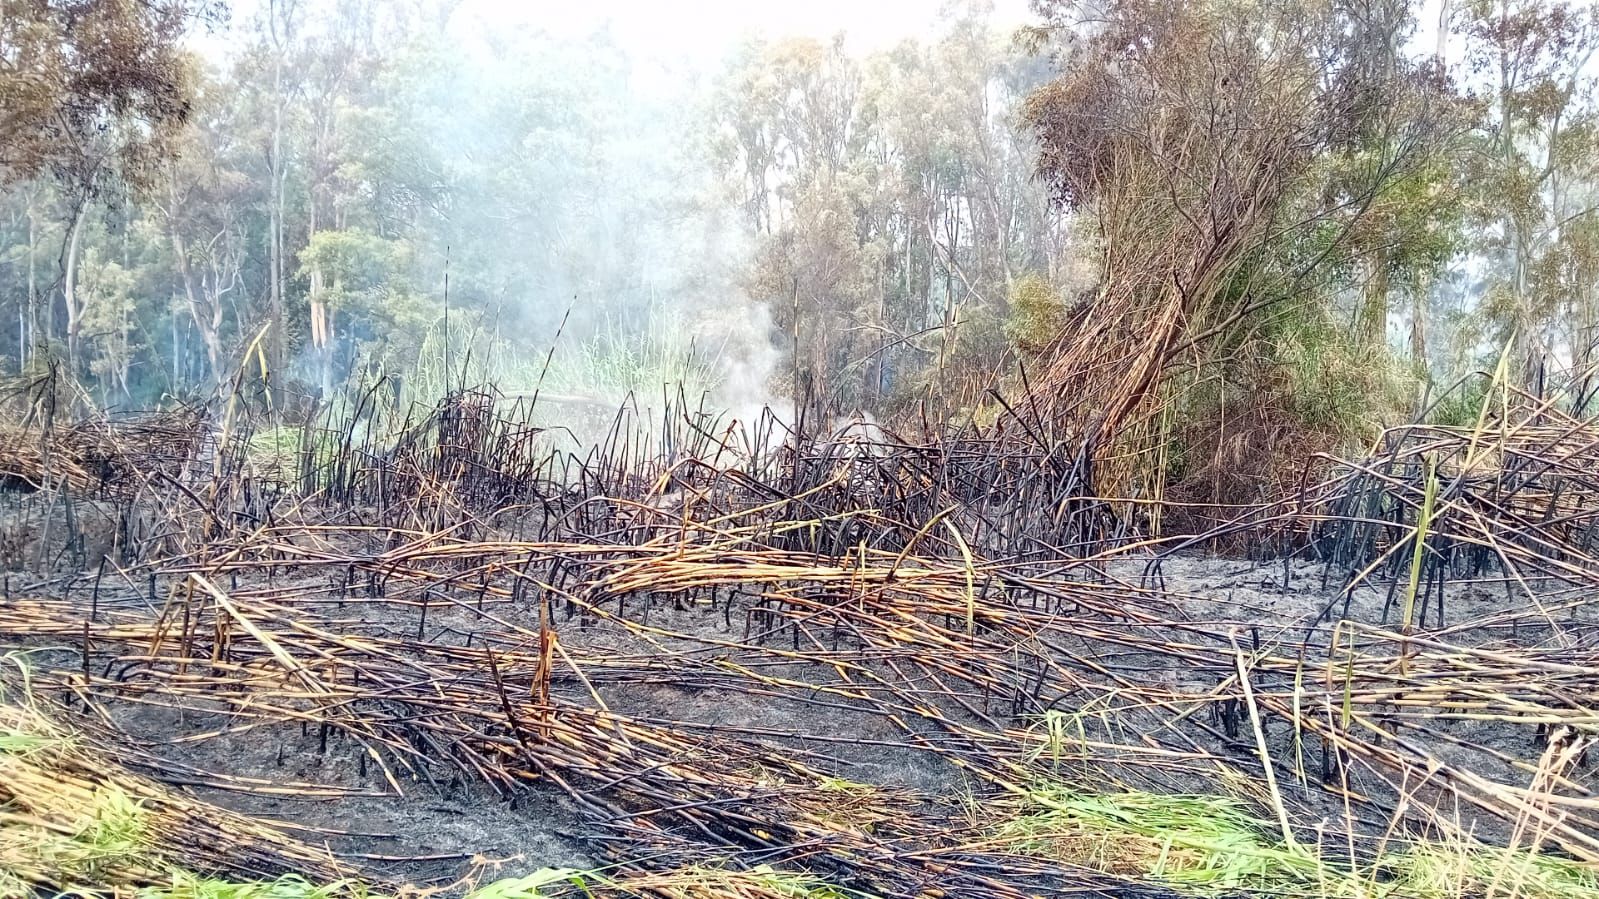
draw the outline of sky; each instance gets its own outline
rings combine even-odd
[[[485,21],[535,24],[557,33],[582,34],[608,24],[624,47],[641,56],[714,53],[753,32],[773,36],[801,35],[826,38],[843,31],[854,49],[864,51],[884,49],[907,37],[928,36],[948,0],[713,0],[465,0],[456,15],[482,17]],[[995,24],[1005,28],[1029,22],[1028,0],[993,0]]]
[[[486,28],[529,26],[574,39],[608,27],[617,43],[639,61],[663,63],[680,70],[685,61],[714,69],[742,39],[756,35],[770,37],[807,36],[826,39],[843,32],[850,49],[861,54],[889,48],[903,39],[932,37],[941,13],[953,3],[985,2],[979,0],[694,0],[462,0],[451,18],[450,29],[469,45],[474,34]],[[191,34],[191,43],[207,57],[225,59],[233,33],[250,28],[269,0],[231,0],[229,7],[233,28],[216,33]],[[1027,0],[985,0],[993,5],[992,22],[1003,30],[1033,21]]]

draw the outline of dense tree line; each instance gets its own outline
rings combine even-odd
[[[0,204],[0,307],[7,311],[0,352],[12,372],[52,362],[72,373],[98,403],[128,405],[207,394],[244,371],[247,381],[327,394],[356,377],[387,374],[437,388],[450,344],[457,365],[511,382],[532,380],[524,364],[552,341],[564,317],[568,344],[606,338],[581,374],[644,387],[663,356],[693,353],[757,377],[762,396],[784,392],[800,381],[839,404],[874,407],[921,384],[934,362],[991,347],[1012,285],[1062,260],[1062,231],[1032,176],[1028,139],[1015,126],[1015,105],[1044,71],[971,9],[951,16],[939,41],[858,59],[838,41],[749,42],[709,78],[675,72],[661,88],[603,30],[583,40],[558,39],[533,28],[444,27],[453,5],[301,0],[268,4],[232,27],[227,57],[181,52],[177,21],[196,29],[196,7],[127,5],[126,29],[145,29],[123,63],[166,76],[162,93],[138,83],[94,113],[119,171],[87,172],[64,153],[75,141],[45,130],[7,156],[9,183]],[[83,4],[39,3],[40,32],[8,19],[7,54],[25,53],[22,38],[72,43]],[[453,332],[446,342],[446,273]]]
[[[1200,428],[1234,409],[1345,437],[1510,344],[1526,383],[1592,362],[1599,292],[1599,203],[1592,65],[1599,38],[1592,5],[1554,0],[1454,0],[1422,6],[1399,0],[1036,3],[1038,25],[1016,36],[994,26],[980,0],[945,10],[934,38],[861,55],[842,38],[749,40],[708,75],[631,58],[604,29],[582,40],[463,21],[450,1],[276,0],[232,22],[225,52],[196,53],[181,36],[223,28],[218,4],[35,0],[9,5],[0,33],[5,125],[0,152],[0,358],[7,373],[56,366],[98,404],[143,405],[245,382],[263,393],[334,395],[351,382],[389,375],[416,399],[442,388],[446,376],[496,378],[514,390],[542,382],[542,355],[564,323],[561,385],[595,390],[654,389],[669,374],[736,382],[752,397],[807,397],[830,410],[968,409],[1027,380],[1063,402],[1091,399],[1102,424],[1170,429],[1173,410]]]

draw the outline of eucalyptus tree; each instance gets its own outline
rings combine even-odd
[[[22,0],[7,4],[0,21],[0,163],[0,179],[11,183],[47,175],[67,199],[61,208],[65,224],[58,279],[61,316],[58,322],[53,301],[42,305],[36,266],[32,271],[23,328],[32,342],[57,335],[65,340],[69,368],[75,368],[85,309],[78,287],[85,224],[95,200],[105,194],[147,186],[173,137],[189,117],[189,68],[178,42],[196,15],[215,15],[213,5],[177,0],[154,0],[138,3],[106,3],[89,0]]]
[[[950,409],[966,402],[965,374],[990,378],[1005,350],[1002,327],[1016,282],[1028,273],[1050,276],[1060,247],[1044,189],[1031,178],[1031,142],[1015,116],[1019,101],[1041,70],[989,24],[986,3],[952,7],[932,42],[909,41],[863,59],[852,56],[844,39],[755,42],[745,46],[722,78],[717,116],[721,164],[742,193],[742,207],[757,238],[751,292],[768,304],[785,336],[788,390],[820,394],[823,406],[881,408],[927,389]]]
[[[1599,298],[1599,248],[1599,108],[1595,94],[1595,56],[1599,49],[1599,4],[1550,0],[1474,0],[1454,7],[1452,26],[1463,52],[1464,79],[1481,93],[1485,113],[1474,153],[1468,158],[1473,212],[1485,267],[1486,318],[1502,330],[1495,343],[1503,344],[1504,332],[1515,332],[1517,366],[1526,384],[1532,385],[1545,359],[1583,366],[1594,360],[1596,309]]]

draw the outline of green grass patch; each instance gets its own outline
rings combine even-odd
[[[1059,784],[1037,785],[1027,800],[993,830],[996,837],[1010,850],[1076,863],[1121,875],[1156,878],[1170,883],[1216,891],[1301,886],[1317,882],[1317,859],[1302,850],[1283,847],[1237,802],[1223,798],[1130,792],[1100,795],[1076,793]]]
[[[545,868],[522,877],[503,879],[477,889],[468,894],[467,899],[543,899],[554,896],[593,896],[586,884],[597,875],[573,869]]]
[[[986,826],[997,843],[1009,851],[1093,868],[1110,874],[1156,881],[1195,895],[1210,896],[1240,892],[1355,899],[1463,899],[1488,895],[1508,899],[1599,899],[1599,873],[1580,863],[1535,852],[1463,844],[1409,843],[1373,861],[1351,867],[1345,858],[1325,856],[1314,844],[1285,845],[1278,829],[1238,800],[1219,796],[1165,795],[1134,791],[1104,794],[1082,793],[1061,782],[1041,781],[1022,798],[1007,798],[977,809],[989,821]]]
[[[702,391],[714,390],[724,381],[724,358],[737,336],[711,328],[702,334],[687,322],[682,312],[662,306],[648,308],[641,321],[627,323],[607,320],[586,337],[568,333],[548,346],[528,347],[524,335],[504,335],[478,317],[455,321],[448,341],[439,327],[431,330],[405,375],[405,402],[429,405],[453,390],[490,383],[507,393],[543,392],[581,395],[616,404],[630,393],[645,404],[658,400],[664,387],[674,391],[680,384],[688,397],[697,398]]]
[[[174,872],[170,886],[148,887],[136,892],[138,899],[369,899],[379,899],[357,883],[314,884],[298,876],[292,875],[269,881],[238,882],[222,879],[203,878],[188,872]]]
[[[315,427],[307,429],[299,425],[287,424],[262,428],[251,435],[246,448],[247,460],[253,465],[279,479],[290,480],[297,477],[308,453],[315,469],[326,469],[337,457],[341,449],[340,439],[342,432],[328,429],[322,425],[330,424],[340,428],[346,427],[346,420],[328,412],[321,413]]]
[[[811,875],[777,870],[765,865],[746,870],[736,870],[696,865],[656,874],[646,874],[613,885],[622,895],[645,895],[669,897],[673,899],[699,899],[703,897],[722,897],[730,899],[783,897],[787,899],[874,899],[867,894],[843,889]]]

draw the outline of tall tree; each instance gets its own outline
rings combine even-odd
[[[990,356],[1004,353],[1002,330],[1014,284],[1026,273],[1050,274],[1062,244],[1042,186],[1031,177],[1031,142],[1013,115],[1019,99],[1043,74],[989,24],[987,3],[953,5],[931,43],[909,42],[859,61],[848,54],[844,42],[794,41],[749,44],[723,79],[718,113],[723,163],[740,187],[750,227],[759,235],[751,289],[769,305],[786,337],[789,390],[816,392],[823,409],[884,408],[925,390],[950,409],[968,405],[981,384],[992,383],[996,366]]]
[[[0,20],[0,117],[0,173],[12,180],[52,170],[73,179],[93,178],[103,166],[117,166],[131,178],[148,178],[151,160],[161,157],[166,143],[187,118],[189,107],[187,67],[178,42],[196,11],[215,12],[188,0],[115,0],[8,0]],[[132,127],[115,128],[110,144],[103,139],[109,125],[122,122]]]
[[[202,344],[208,387],[226,377],[227,356],[233,339],[228,330],[227,300],[242,292],[244,264],[248,241],[246,213],[252,199],[245,170],[243,128],[236,118],[237,96],[231,86],[217,77],[201,80],[191,124],[173,157],[166,162],[160,183],[150,194],[148,205],[170,245],[170,257],[178,279],[177,291]],[[171,350],[176,361],[181,349],[176,339]]]
[[[67,228],[61,259],[60,295],[69,367],[75,365],[85,306],[78,289],[83,231],[93,200],[120,185],[141,189],[149,184],[169,144],[188,118],[190,99],[188,67],[178,42],[193,14],[215,12],[210,6],[176,0],[100,2],[96,0],[20,0],[6,4],[0,23],[0,163],[0,178],[8,182],[50,173],[64,187]],[[56,332],[53,314],[38,322],[39,304],[30,301],[27,328],[35,337]]]
[[[1478,0],[1459,5],[1454,24],[1462,39],[1468,78],[1485,89],[1487,114],[1472,169],[1477,220],[1483,227],[1483,251],[1491,263],[1488,292],[1492,314],[1516,335],[1516,358],[1524,382],[1531,386],[1546,359],[1585,363],[1593,358],[1595,289],[1587,259],[1596,254],[1594,221],[1599,212],[1599,114],[1590,66],[1599,50],[1599,6],[1553,0]],[[1564,326],[1576,322],[1576,333]]]

